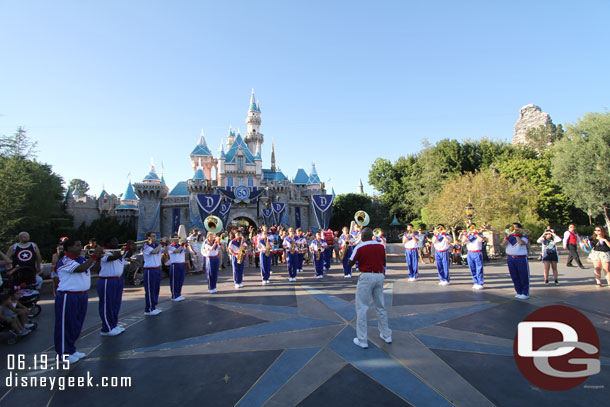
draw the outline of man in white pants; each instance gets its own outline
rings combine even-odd
[[[356,290],[357,334],[353,341],[356,345],[364,349],[368,349],[367,328],[367,311],[371,300],[374,302],[377,313],[380,336],[386,343],[392,343],[391,332],[389,328],[387,314],[384,305],[383,295],[384,269],[386,263],[385,252],[385,248],[382,243],[372,240],[373,236],[373,232],[370,228],[366,228],[362,231],[361,238],[362,242],[355,248],[349,261],[349,267],[352,267],[358,260],[360,275]]]

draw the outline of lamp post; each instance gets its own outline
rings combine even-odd
[[[472,223],[472,219],[474,215],[475,211],[473,205],[470,203],[469,202],[466,206],[466,213],[468,220],[468,225],[469,227]]]

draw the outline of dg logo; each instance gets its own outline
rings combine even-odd
[[[513,349],[516,363],[522,374],[534,385],[545,390],[558,391],[571,389],[581,384],[590,376],[600,373],[600,348],[599,339],[595,328],[585,315],[570,307],[556,305],[541,308],[530,314],[523,322],[519,323]]]
[[[33,254],[32,251],[28,250],[23,250],[21,251],[20,251],[17,257],[18,257],[18,259],[25,262],[30,260],[33,258]]]

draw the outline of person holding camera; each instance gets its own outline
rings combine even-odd
[[[568,230],[564,234],[563,243],[564,249],[568,250],[569,254],[566,266],[569,267],[575,267],[571,264],[574,259],[578,265],[582,269],[587,269],[583,265],[581,261],[577,250],[579,245],[581,244],[581,237],[576,233],[576,229],[574,224],[570,224]]]
[[[548,284],[548,279],[549,269],[552,268],[554,277],[555,285],[559,284],[558,277],[557,264],[559,260],[558,256],[557,243],[562,242],[561,237],[557,236],[551,228],[547,228],[537,241],[538,243],[542,245],[542,261],[544,265],[544,270],[545,284]]]

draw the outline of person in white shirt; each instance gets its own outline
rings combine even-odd
[[[529,299],[529,273],[528,252],[527,248],[528,238],[523,234],[521,223],[513,223],[514,231],[510,232],[508,236],[502,241],[501,246],[506,247],[507,263],[510,275],[513,282],[516,293],[515,298],[522,299]]]
[[[206,271],[208,282],[209,293],[213,294],[217,292],[217,285],[218,273],[220,265],[219,257],[219,253],[221,249],[221,244],[220,239],[215,233],[207,232],[206,240],[203,244],[202,249],[202,253],[206,260]]]
[[[544,270],[545,284],[548,284],[548,279],[549,269],[552,268],[555,282],[555,284],[559,284],[557,266],[559,259],[557,247],[557,243],[563,241],[560,237],[556,235],[552,229],[546,229],[540,238],[536,241],[542,245],[542,259],[544,266]]]
[[[440,282],[439,285],[446,286],[450,284],[450,276],[449,272],[450,260],[450,254],[449,250],[451,242],[451,236],[447,233],[446,233],[444,225],[439,224],[432,239],[435,249],[435,259]]]
[[[462,235],[461,241],[462,245],[466,244],[467,250],[467,261],[474,283],[472,287],[473,289],[478,290],[483,289],[484,281],[483,252],[482,254],[483,247],[483,243],[485,239],[476,229],[476,224],[472,223],[470,226],[468,231]]]
[[[339,237],[340,249],[344,254],[342,262],[344,273],[344,278],[352,278],[352,267],[349,267],[349,260],[352,254],[355,245],[355,241],[354,237],[350,234],[347,225],[342,230],[343,234]]]
[[[167,251],[164,241],[158,244],[156,232],[147,232],[146,235],[148,242],[144,244],[142,249],[144,264],[143,280],[145,292],[145,315],[159,315],[163,310],[156,309],[160,289],[161,275],[161,268],[162,254]]]
[[[318,231],[315,236],[317,237],[310,243],[310,251],[312,254],[314,260],[314,264],[316,275],[316,279],[322,279],[324,270],[324,251],[328,246],[326,242],[322,237],[322,233]]]
[[[303,232],[301,228],[297,228],[296,231],[297,253],[297,272],[303,272],[303,265],[305,253],[307,252],[307,239]]]
[[[127,243],[125,254],[123,254],[118,250],[119,246],[118,239],[115,237],[105,239],[103,248],[104,252],[101,258],[97,289],[99,300],[99,313],[102,324],[100,336],[115,336],[120,334],[126,329],[118,326],[118,322],[124,284],[124,280],[122,276],[125,264],[125,258],[131,257],[136,248],[132,240]]]
[[[81,241],[69,237],[64,243],[65,255],[57,262],[57,271],[60,280],[55,300],[55,321],[54,340],[56,353],[61,356],[68,355],[67,359],[70,363],[74,363],[85,357],[84,353],[76,351],[75,343],[81,332],[87,310],[88,300],[88,291],[91,285],[90,268],[99,260],[102,253],[102,248],[98,246],[88,260],[81,256],[82,246]]]
[[[577,250],[578,246],[582,244],[580,235],[576,234],[576,229],[574,224],[570,224],[568,230],[564,233],[563,244],[564,249],[569,251],[566,267],[573,267],[572,262],[574,259],[576,262],[581,269],[587,269],[583,265],[581,261]]]
[[[172,297],[172,301],[177,302],[184,301],[185,299],[181,294],[181,292],[184,282],[186,271],[186,264],[185,260],[186,248],[186,243],[183,239],[177,242],[175,240],[179,238],[177,234],[173,234],[172,237],[174,241],[168,245],[167,250],[169,255],[170,271],[170,289]]]
[[[272,254],[267,255],[265,254],[267,242],[273,248],[273,242],[271,237],[267,233],[267,228],[264,224],[262,227],[262,232],[257,236],[256,241],[256,247],[259,254],[259,261],[261,270],[262,284],[269,284],[269,280],[271,272],[271,260]]]
[[[402,243],[403,243],[405,250],[405,255],[408,271],[408,281],[412,282],[417,280],[418,276],[418,253],[419,235],[418,233],[414,233],[412,224],[407,224],[407,231],[403,235]]]
[[[297,240],[295,234],[294,228],[290,227],[288,231],[288,235],[283,240],[282,246],[283,246],[285,253],[286,262],[288,270],[289,276],[289,281],[294,282],[296,281],[297,267],[298,259],[298,255],[296,251],[297,244]]]
[[[231,256],[231,263],[232,267],[235,286],[238,289],[243,287],[243,277],[245,257],[247,256],[248,246],[242,232],[237,230],[236,237],[232,240],[231,240],[228,246],[228,249]],[[243,251],[241,259],[241,264],[239,261],[240,251]]]

